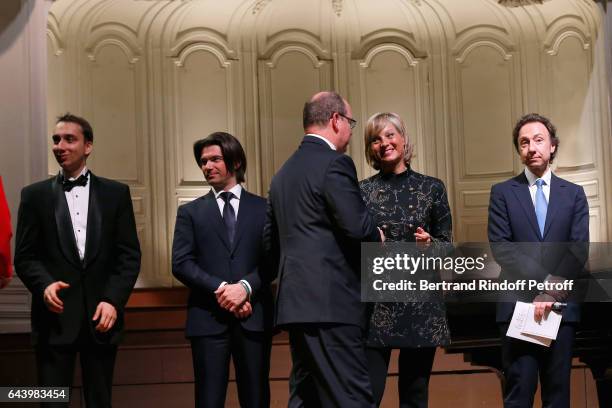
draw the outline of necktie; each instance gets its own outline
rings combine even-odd
[[[230,244],[233,244],[234,234],[235,234],[236,218],[234,209],[230,202],[231,198],[234,197],[233,193],[227,191],[221,193],[220,196],[224,201],[223,214],[223,219],[226,229],[229,238]]]
[[[542,237],[543,237],[545,223],[547,212],[547,203],[546,198],[543,191],[543,184],[545,183],[543,179],[537,179],[536,184],[537,188],[535,198],[535,207],[536,215],[540,232]]]
[[[72,190],[75,186],[86,186],[88,181],[88,176],[87,178],[88,173],[79,176],[77,179],[71,180],[64,178],[62,182],[63,190],[68,192]]]

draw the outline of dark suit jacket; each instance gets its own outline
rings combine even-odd
[[[496,259],[502,267],[502,273],[512,270],[513,279],[519,273],[524,275],[520,278],[543,280],[550,274],[569,278],[578,276],[586,260],[585,250],[589,239],[589,223],[588,204],[582,187],[560,178],[552,174],[549,201],[543,237],[540,233],[533,204],[528,187],[528,181],[524,172],[513,178],[493,186],[491,192],[489,209],[488,234]],[[497,321],[502,322],[510,321],[513,310],[514,303],[498,303]],[[579,309],[577,304],[569,304],[563,312],[563,320],[569,322],[579,321]],[[500,244],[505,242],[526,243],[540,243],[536,245],[517,245],[509,252]],[[577,248],[564,244],[551,245],[547,243],[570,243],[580,243]]]
[[[32,293],[32,334],[35,343],[60,345],[71,343],[78,337],[83,320],[89,321],[91,333],[98,342],[115,344],[119,341],[123,326],[123,310],[135,283],[140,269],[140,251],[129,189],[126,185],[90,174],[90,186],[85,257],[82,262],[79,257],[68,207],[59,176],[27,186],[22,190],[16,237],[15,266],[17,274]],[[118,315],[115,325],[109,332],[99,333],[93,329],[97,323],[91,321],[99,301],[107,301],[116,307]],[[70,287],[59,292],[64,304],[64,311],[60,314],[50,312],[43,302],[43,292],[48,285],[59,280],[69,283]]]
[[[273,178],[270,189],[266,233],[266,243],[279,262],[279,279],[277,295],[276,324],[281,325],[292,323],[337,323],[361,325],[365,324],[365,306],[360,300],[360,242],[365,241],[380,241],[379,232],[361,197],[354,164],[350,157],[333,150],[323,141],[311,136],[305,136],[299,148],[287,161]]]
[[[188,304],[186,331],[187,337],[221,334],[236,317],[219,306],[214,293],[222,282],[234,283],[244,279],[248,281],[253,291],[251,301],[253,314],[240,322],[244,328],[251,331],[264,331],[272,328],[272,297],[269,284],[273,278],[271,268],[265,265],[262,237],[265,222],[266,204],[264,199],[242,189],[233,246],[229,244],[229,240],[217,202],[212,192],[178,208],[173,242],[172,261],[174,276],[191,289]]]

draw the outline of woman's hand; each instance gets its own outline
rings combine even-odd
[[[417,227],[416,231],[414,235],[416,240],[416,242],[428,243],[432,241],[431,238],[430,234],[421,227]]]

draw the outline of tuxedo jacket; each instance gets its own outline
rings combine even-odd
[[[172,268],[174,276],[190,289],[186,329],[186,337],[221,334],[226,331],[229,324],[236,322],[234,315],[219,306],[214,293],[222,282],[235,283],[243,279],[249,282],[252,290],[251,303],[253,314],[239,323],[246,329],[252,331],[260,331],[271,330],[273,305],[271,292],[269,287],[274,272],[266,264],[263,248],[262,235],[265,222],[266,206],[265,200],[242,189],[233,244],[231,244],[213,191],[178,208],[172,251]]]
[[[266,235],[266,245],[278,261],[279,279],[277,292],[275,317],[277,325],[296,323],[334,323],[360,325],[365,325],[365,304],[360,301],[360,242],[365,241],[380,241],[379,232],[361,197],[354,164],[350,157],[331,149],[324,141],[312,136],[305,136],[297,151],[290,157],[274,177],[270,186]]]
[[[124,322],[123,310],[136,281],[139,272],[141,255],[130,194],[128,186],[90,173],[90,185],[86,240],[84,260],[80,261],[68,206],[59,176],[27,186],[22,191],[17,223],[15,254],[15,268],[17,274],[32,294],[32,305],[31,314],[33,339],[35,343],[59,345],[71,344],[75,341],[84,322],[88,322],[90,332],[97,342],[115,344],[120,340]],[[95,331],[96,322],[92,321],[96,308],[100,301],[107,301],[116,307],[118,316],[113,328],[104,334]],[[49,284],[62,280],[71,286],[58,292],[64,304],[64,311],[59,314],[49,311],[43,301],[43,292]]]
[[[533,203],[529,190],[527,178],[523,172],[514,178],[493,186],[491,190],[488,224],[488,237],[495,253],[497,247],[496,259],[502,268],[502,277],[512,269],[513,278],[534,279],[542,281],[550,274],[567,278],[577,277],[583,269],[588,251],[589,231],[589,223],[588,204],[582,187],[560,178],[552,174],[549,199],[543,235],[540,233]],[[512,315],[514,303],[498,303],[497,319],[500,323],[509,321]],[[579,322],[580,312],[578,304],[570,303],[563,311],[563,320],[567,322]],[[520,243],[537,243],[533,245],[519,245],[519,254],[514,248],[504,255],[504,244],[509,242]]]

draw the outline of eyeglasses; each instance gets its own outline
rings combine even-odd
[[[346,119],[349,123],[350,128],[353,129],[356,127],[357,123],[357,122],[355,119],[348,117],[345,115],[338,112],[338,116],[339,115]]]

